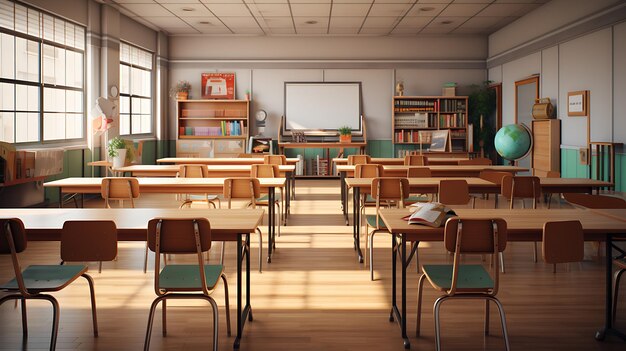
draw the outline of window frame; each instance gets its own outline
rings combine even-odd
[[[120,136],[141,139],[147,139],[155,137],[155,127],[156,121],[154,113],[154,88],[155,84],[154,77],[154,57],[154,53],[131,43],[124,41],[120,41],[120,90],[119,88],[120,114],[119,122],[120,130]],[[133,115],[138,116],[143,116],[143,113],[137,114],[133,114],[133,98],[148,99],[150,103],[150,132],[144,133],[133,133]],[[122,60],[122,45],[126,45],[133,48],[143,51],[150,54],[151,68],[148,68],[128,62]],[[149,72],[150,96],[140,95],[133,93],[132,78],[132,69],[138,69],[145,72]],[[122,66],[128,67],[128,93],[122,92],[121,88],[122,84],[121,76]],[[122,115],[129,117],[129,134],[121,134]],[[128,106],[129,113],[122,113],[121,108],[121,101],[122,97],[128,98],[129,103]]]

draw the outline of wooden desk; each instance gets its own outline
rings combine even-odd
[[[88,162],[87,165],[92,167],[92,175],[96,175],[94,171],[95,167],[105,167],[105,176],[109,174],[113,175],[114,173],[112,170],[112,162],[111,162],[104,160],[99,160],[101,161],[96,161]]]
[[[171,157],[169,158],[165,158],[157,159],[157,163],[187,164],[195,164],[218,165],[240,165],[263,164],[265,160],[261,157],[230,158],[183,158]],[[295,165],[299,160],[298,158],[287,158],[287,164],[291,165]]]
[[[158,193],[181,194],[222,194],[223,190],[224,178],[137,178],[139,185],[140,193]],[[59,195],[62,199],[63,193],[96,194],[100,194],[102,178],[75,178],[67,178],[44,183],[44,187],[55,187],[59,188]],[[273,204],[275,200],[275,188],[284,188],[286,183],[286,178],[258,178],[262,189],[266,189],[268,193],[268,203]],[[271,264],[271,260],[276,231],[274,217],[274,206],[268,206],[268,253],[267,262]]]
[[[338,142],[307,142],[303,143],[287,142],[279,142],[278,144],[279,154],[284,154],[284,149],[291,148],[322,148],[326,149],[337,148],[342,150],[345,148],[359,148],[359,153],[364,154],[367,143],[366,141],[357,142],[355,141],[353,142],[344,142],[346,143]]]
[[[429,157],[428,160],[429,165],[458,165],[458,162],[462,160],[468,160],[468,157],[448,157],[450,158],[442,157]],[[404,158],[371,158],[370,163],[376,164],[389,165],[404,165]],[[333,162],[334,162],[336,166],[349,164],[347,158],[333,158]]]
[[[181,167],[177,165],[132,165],[112,169],[114,173],[119,176],[122,176],[128,173],[132,176],[137,177],[176,177]]]
[[[502,218],[507,221],[508,233],[508,241],[542,241],[543,224],[548,221],[578,220],[582,223],[585,239],[591,241],[606,240],[606,298],[605,327],[595,335],[601,341],[608,333],[626,337],[612,327],[612,241],[614,236],[626,237],[626,221],[615,219],[590,210],[568,209],[536,209],[518,210],[498,209],[491,210],[479,209],[460,209],[455,211],[459,216],[479,218]],[[405,348],[410,347],[410,342],[406,333],[406,271],[411,259],[407,259],[406,246],[407,241],[443,241],[443,228],[433,228],[421,225],[410,225],[401,218],[409,213],[407,209],[381,209],[380,214],[387,228],[394,237],[400,237],[400,243],[393,239],[392,256],[392,295],[390,319],[396,318],[400,325]],[[398,309],[396,298],[397,281],[396,272],[396,254],[400,251],[401,277],[401,309]],[[626,216],[626,210],[622,210],[622,216]]]
[[[135,208],[113,209],[23,209],[0,209],[0,218],[20,218],[24,223],[27,235],[29,241],[37,240],[56,241],[60,240],[61,232],[64,222],[70,220],[113,220],[118,230],[118,240],[122,241],[129,240],[145,241],[148,220],[156,217],[179,218],[205,218],[210,221],[211,227],[212,241],[237,241],[237,333],[234,343],[234,348],[239,348],[239,346],[246,320],[251,313],[250,294],[251,289],[250,272],[250,234],[261,224],[264,211],[260,209],[235,209],[231,210],[219,209],[206,210],[202,209],[139,209]],[[246,264],[245,305],[243,303],[243,267],[244,259]]]

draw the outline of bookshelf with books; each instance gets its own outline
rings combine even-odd
[[[246,149],[246,142],[249,136],[249,101],[245,100],[177,100],[177,157],[226,157],[235,156],[240,153],[244,153]]]
[[[451,143],[449,150],[456,152],[468,152],[467,134],[468,97],[464,96],[394,96],[392,106],[392,126],[394,153],[403,154],[410,150],[419,150],[428,151],[431,142],[430,133],[437,130],[449,130]]]

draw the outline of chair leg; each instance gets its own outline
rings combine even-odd
[[[441,350],[440,331],[440,307],[443,301],[445,301],[446,297],[444,296],[439,298],[435,301],[433,314],[434,313],[435,330],[436,346],[436,350],[439,351]]]
[[[417,316],[416,333],[416,337],[420,337],[421,316],[421,315],[423,288],[425,278],[425,274],[422,274],[419,279],[418,288],[418,295]]]
[[[485,301],[485,320],[484,331],[484,335],[487,336],[489,335],[489,329],[490,323],[489,319],[490,315],[489,308],[490,310],[489,301],[491,300],[487,299]]]
[[[499,255],[500,262],[501,268],[501,272],[504,273],[505,273],[505,264],[503,252],[500,252]]]
[[[626,271],[626,269],[621,269],[615,273],[615,282],[613,298],[613,309],[612,314],[613,322],[615,322],[617,310],[618,297],[619,291],[619,287],[622,274]]]
[[[222,241],[222,244],[220,258],[220,265],[224,265],[225,248],[226,241]]]
[[[378,231],[374,230],[368,234],[369,245],[370,263],[369,261],[370,267],[370,278],[372,282],[374,279],[374,252],[373,248],[374,248],[373,244],[374,238],[374,234]]]
[[[230,314],[229,299],[228,284],[226,276],[223,272],[221,275],[221,277],[223,281],[225,294],[225,303],[226,315],[227,331],[227,335],[231,337],[231,329]]]
[[[263,260],[262,256],[263,242],[262,233],[261,231],[257,226],[256,230],[259,235],[259,273],[262,273],[262,264]]]
[[[28,337],[27,313],[26,306],[26,299],[22,298],[21,300],[20,298],[21,306],[22,326],[23,335],[23,339],[26,340]]]
[[[162,305],[162,336],[165,337],[167,336],[167,300],[163,300]]]
[[[213,351],[218,351],[219,331],[219,320],[218,307],[214,299],[208,296],[206,296],[206,300],[208,300],[212,307],[213,311],[213,324],[214,328],[213,333],[214,337],[213,344]]]
[[[156,308],[160,302],[164,300],[166,296],[161,296],[157,298],[156,298],[151,305],[147,327],[146,335],[144,345],[144,351],[148,351],[150,346],[150,340],[153,327],[153,321]]]
[[[98,273],[101,273],[102,271],[102,261],[99,261],[99,264]]]
[[[511,350],[510,349],[508,334],[505,315],[503,308],[500,302],[497,298],[493,297],[488,298],[493,301],[496,305],[499,311],[501,322],[504,340],[505,342],[505,348],[507,351]]]
[[[146,240],[144,263],[143,273],[147,273],[148,257],[148,241]]]
[[[91,276],[87,274],[82,274],[82,278],[83,276],[87,281],[89,286],[92,314],[93,331],[94,337],[98,337],[98,332],[97,315],[96,304],[95,293],[94,284],[93,280]]]
[[[537,262],[537,243],[535,240],[534,244],[533,259],[536,264]]]

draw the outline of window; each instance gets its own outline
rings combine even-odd
[[[151,84],[152,70],[152,53],[121,42],[120,47],[120,135],[146,134],[151,133],[153,121],[152,116],[152,88]]]
[[[83,138],[85,121],[84,106],[84,72],[85,28],[53,16],[8,0],[0,0],[0,141],[15,143],[28,143],[77,139]]]

